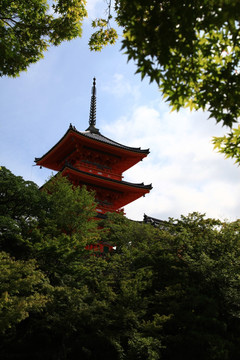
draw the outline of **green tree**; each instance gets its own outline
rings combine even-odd
[[[170,266],[171,276],[163,281],[161,285],[159,281],[162,277],[162,264],[156,266],[159,270],[154,272],[159,275],[156,279],[159,285],[154,286],[156,293],[155,311],[160,313],[164,312],[169,318],[163,328],[164,336],[163,343],[165,347],[163,354],[165,359],[175,359],[179,358],[186,359],[236,359],[240,356],[236,346],[239,334],[239,308],[237,304],[240,295],[238,283],[239,271],[239,229],[239,222],[228,224],[222,224],[218,221],[210,219],[205,219],[197,214],[193,214],[188,217],[184,217],[174,222],[174,237],[170,252],[172,257],[167,260]],[[163,270],[167,269],[163,264]]]
[[[5,359],[18,357],[22,359],[47,357],[53,359],[59,351],[61,359],[70,351],[66,348],[71,343],[69,338],[74,337],[76,326],[88,308],[87,299],[89,291],[85,284],[84,276],[88,270],[85,264],[89,254],[85,249],[87,243],[96,242],[100,236],[97,227],[94,198],[94,194],[89,194],[85,188],[74,188],[69,181],[61,176],[53,177],[40,191],[36,185],[13,175],[10,171],[3,167],[0,171],[0,206],[1,226],[0,230],[1,250],[1,297],[0,308],[2,317],[1,329],[6,331],[1,334],[1,344],[0,348],[1,358]]]
[[[230,128],[237,122],[240,114],[239,104],[240,94],[240,24],[239,20],[240,12],[238,0],[164,0],[160,1],[152,0],[138,0],[129,2],[128,0],[115,0],[114,5],[116,22],[123,32],[122,49],[136,64],[136,72],[141,74],[142,78],[148,77],[151,82],[156,82],[165,99],[174,111],[187,107],[191,110],[207,110],[216,121]],[[239,163],[239,159],[232,147],[228,145],[235,136],[237,129],[231,132],[223,138],[215,138],[214,142],[219,144],[220,152],[232,157]],[[90,39],[90,48],[97,50],[101,49],[98,43],[102,43],[102,32],[104,20],[99,23],[99,32],[95,32]],[[104,25],[110,24],[111,15],[109,13]],[[107,2],[111,7],[111,1]]]
[[[113,329],[122,329],[115,340],[124,355],[121,359],[230,359],[239,359],[238,341],[240,333],[239,308],[240,287],[238,283],[240,274],[239,229],[239,221],[232,223],[225,223],[212,219],[206,219],[201,215],[195,213],[187,217],[183,217],[179,220],[170,220],[165,229],[155,229],[150,226],[127,221],[123,218],[118,219],[114,222],[111,218],[107,219],[111,230],[108,236],[116,242],[118,238],[121,244],[121,251],[115,255],[109,265],[112,269],[108,272],[114,280],[113,287],[117,295],[113,305],[110,309]],[[118,335],[112,331],[112,337]]]
[[[81,36],[82,28],[82,21],[87,15],[85,7],[85,0],[59,0],[51,2],[44,0],[2,0],[0,6],[0,75],[17,76],[22,71],[27,69],[29,65],[39,60],[50,45],[58,45],[63,41],[72,39]]]
[[[28,243],[31,252],[38,261],[42,269],[49,274],[52,284],[57,285],[64,283],[64,279],[68,279],[71,284],[74,280],[74,275],[78,262],[82,263],[82,260],[85,255],[85,248],[87,244],[96,243],[99,238],[99,231],[97,222],[94,218],[96,215],[96,205],[94,199],[94,194],[90,194],[85,187],[73,187],[71,183],[65,178],[59,175],[45,184],[43,189],[44,195],[48,202],[48,208],[46,213],[39,218],[39,222],[31,229],[31,234]]]
[[[240,164],[240,146],[239,148],[240,140],[240,126],[236,127],[238,128],[233,128],[230,132],[222,137],[213,137],[213,140],[214,148],[218,150],[218,152],[225,154],[225,158],[233,158],[238,165]]]
[[[36,225],[38,218],[43,217],[46,212],[48,207],[47,203],[47,199],[44,193],[39,191],[38,186],[34,183],[30,181],[25,181],[21,176],[16,176],[9,170],[4,167],[0,167],[0,225],[0,250],[5,251],[17,258],[21,258],[27,255],[27,246],[26,241],[22,238],[29,233],[29,230]]]
[[[94,194],[90,194],[85,187],[73,187],[71,183],[65,178],[60,175],[54,177],[47,182],[40,191],[34,182],[25,181],[22,177],[13,175],[8,169],[2,167],[0,171],[0,184],[1,188],[0,201],[0,250],[7,252],[18,259],[27,259],[36,258],[45,266],[44,271],[48,268],[60,278],[64,269],[64,264],[68,263],[69,267],[74,266],[71,262],[72,257],[82,257],[86,243],[96,243],[99,237],[99,231],[97,228],[97,222],[93,219],[96,215],[94,198]]]
[[[28,317],[30,312],[41,312],[49,299],[47,293],[48,282],[43,273],[36,268],[35,261],[16,261],[4,252],[0,252],[0,330],[0,334],[5,333],[8,329],[13,327]]]
[[[18,201],[20,194],[25,199],[33,187],[3,168],[5,191],[1,191],[0,201],[14,193],[9,211],[5,206],[6,215],[14,221],[12,227],[6,222],[0,233],[3,238],[0,259],[1,277],[1,289],[0,306],[2,332],[0,336],[0,357],[5,360],[18,358],[24,360],[45,358],[49,360],[92,359],[142,360],[181,359],[238,360],[240,355],[239,347],[240,325],[240,255],[240,222],[224,223],[195,213],[177,220],[171,219],[161,228],[129,220],[124,215],[110,214],[99,223],[92,219],[94,212],[93,196],[84,189],[73,188],[66,178],[55,177],[45,185],[45,190],[38,191],[39,198],[33,196],[30,213],[26,203],[22,208],[22,217]],[[104,257],[98,257],[95,252],[85,250],[85,244],[98,241],[109,242],[116,249]],[[17,246],[8,246],[11,239],[18,240]],[[7,227],[9,231],[6,238]]]
[[[122,47],[129,59],[134,59],[137,69],[136,73],[141,73],[142,78],[148,75],[150,82],[155,81],[172,108],[178,110],[184,107],[207,110],[216,121],[230,127],[237,121],[240,114],[238,105],[240,96],[239,69],[240,48],[239,43],[239,18],[240,12],[237,0],[211,0],[204,1],[196,0],[164,1],[149,0],[151,1],[140,0],[134,1],[118,0],[114,2],[116,23],[122,28],[123,34]],[[97,50],[103,41],[96,31],[90,40],[90,48]],[[110,24],[111,17],[111,11],[109,10],[107,20],[101,19],[97,22],[93,22],[93,27],[99,26],[100,29]],[[111,8],[111,1],[108,1],[109,9]]]
[[[151,81],[156,81],[170,105],[176,110],[187,106],[193,109],[207,109],[217,122],[221,122],[225,125],[230,126],[239,119],[240,111],[237,105],[239,101],[240,92],[239,73],[239,19],[240,11],[237,0],[184,1],[158,1],[152,0],[147,2],[143,0],[133,1],[129,4],[128,0],[120,0],[115,3],[117,21],[123,29],[123,48],[130,58],[136,62],[137,70],[143,77],[147,75]]]

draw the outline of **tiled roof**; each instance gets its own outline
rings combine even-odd
[[[90,173],[77,169],[69,164],[67,164],[62,168],[61,173],[64,169],[68,168],[73,170],[79,173],[85,174],[94,178],[104,179],[105,180],[110,182],[133,187],[138,188],[149,190],[153,189],[152,188],[152,184],[146,185],[143,184],[145,183],[134,183],[123,181],[121,181],[105,177],[95,174]]]
[[[166,230],[173,228],[174,226],[171,222],[164,220],[163,220],[148,216],[149,215],[144,214],[144,217],[143,222],[147,224],[151,224],[153,226],[161,229]]]
[[[140,147],[136,148],[135,147],[131,147],[121,144],[106,137],[100,133],[98,129],[95,129],[96,131],[87,130],[82,132],[78,131],[75,127],[70,124],[69,130],[70,129],[71,129],[75,131],[77,133],[94,140],[101,142],[117,147],[125,149],[131,151],[137,152],[144,153],[148,154],[150,152],[149,149],[141,149]]]
[[[132,147],[127,146],[114,141],[102,135],[98,130],[98,129],[94,128],[94,131],[88,130],[82,132],[78,131],[70,122],[70,125],[68,129],[61,139],[48,151],[42,156],[41,157],[37,157],[35,158],[35,162],[37,162],[42,159],[54,149],[67,135],[70,131],[72,131],[77,134],[96,141],[102,143],[103,143],[126,150],[137,153],[145,154],[149,154],[149,149],[144,149]]]

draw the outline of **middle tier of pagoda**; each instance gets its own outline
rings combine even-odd
[[[44,155],[40,158],[35,159],[36,164],[62,173],[63,176],[67,176],[70,181],[76,186],[86,185],[87,189],[95,191],[95,197],[98,204],[97,211],[101,213],[118,211],[124,206],[146,194],[151,190],[152,185],[136,184],[128,182],[122,180],[122,173],[137,163],[149,154],[149,149],[144,150],[140,148],[129,147],[118,143],[102,135],[95,126],[96,122],[96,97],[95,78],[94,81],[91,101],[89,125],[87,130],[82,132],[78,131],[74,126],[70,125],[63,137]]]

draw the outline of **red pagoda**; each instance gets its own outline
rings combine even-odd
[[[153,186],[150,185],[138,184],[127,182],[122,180],[122,173],[137,163],[149,154],[149,149],[144,150],[140,148],[129,147],[116,142],[102,135],[96,127],[96,82],[94,77],[93,83],[90,109],[89,126],[86,131],[80,132],[71,124],[62,138],[45,154],[39,158],[35,158],[36,164],[62,173],[63,176],[68,176],[68,179],[76,186],[86,185],[88,190],[94,190],[97,204],[97,211],[99,215],[108,212],[114,212],[122,210],[124,206],[128,204],[149,192]]]

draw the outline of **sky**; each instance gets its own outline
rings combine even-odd
[[[136,68],[133,62],[127,63],[127,57],[120,51],[121,43],[106,47],[100,53],[90,52],[88,45],[88,40],[92,30],[90,25],[93,18],[103,16],[106,3],[101,0],[90,0],[88,4],[88,19],[84,22],[82,38],[63,43],[57,47],[51,47],[45,54],[44,59],[31,66],[17,78],[3,77],[0,81],[0,165],[6,167],[16,175],[35,182],[40,186],[50,177],[53,171],[35,166],[34,159],[43,155],[63,136],[71,123],[80,131],[84,131],[88,126],[92,81],[96,76],[97,90],[97,126],[102,134],[125,145],[151,149],[148,157],[124,173],[124,180],[136,183],[152,184],[153,188],[149,194],[128,205],[124,209],[127,217],[136,220],[143,220],[143,214],[164,220],[170,217],[176,218],[196,211],[211,217],[232,221],[239,219],[240,209],[240,169],[233,161],[214,151],[211,141],[212,136],[220,136],[228,131],[216,124],[214,119],[208,119],[208,113],[184,111],[171,112],[169,106],[162,99],[162,95],[155,84],[149,84],[148,79],[141,81],[140,74],[135,74]]]

